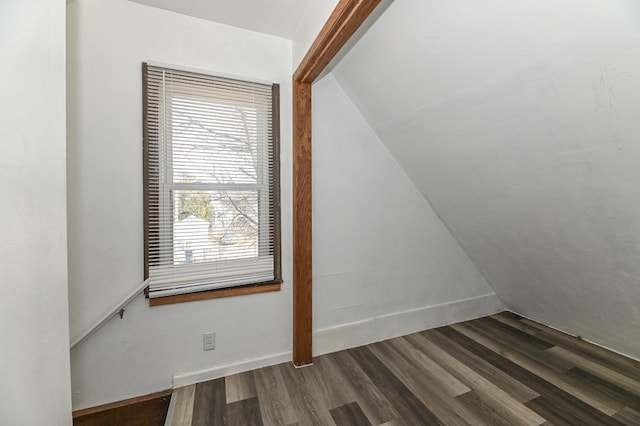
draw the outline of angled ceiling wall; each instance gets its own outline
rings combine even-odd
[[[504,301],[517,312],[636,357],[640,355],[640,2],[633,0],[491,0],[404,0],[394,2],[333,70],[338,81]]]

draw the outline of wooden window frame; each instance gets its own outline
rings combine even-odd
[[[321,74],[340,50],[377,7],[381,0],[340,0],[303,59],[293,76],[293,363],[297,366],[312,364],[312,148],[312,84]]]

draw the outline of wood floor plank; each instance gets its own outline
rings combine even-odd
[[[268,425],[284,426],[293,424],[297,422],[297,417],[294,410],[283,378],[280,371],[279,366],[272,366],[254,370],[254,378],[259,405],[263,422]]]
[[[556,371],[549,368],[536,360],[510,348],[502,342],[494,339],[484,330],[476,328],[473,324],[456,324],[449,326],[484,346],[548,382],[597,409],[608,416],[611,416],[621,408],[619,404],[592,392],[587,389],[570,385],[559,376]]]
[[[357,394],[351,383],[347,380],[342,372],[333,359],[330,354],[313,358],[313,365],[318,370],[324,381],[325,385],[324,391],[326,392],[325,398],[329,409],[331,409],[347,405],[357,400]]]
[[[256,396],[256,389],[252,370],[247,372],[244,372],[225,377],[226,399],[227,404],[228,404],[245,399],[251,398]]]
[[[171,426],[236,425],[379,425],[396,426],[417,425],[504,426],[531,425],[640,426],[640,370],[636,362],[530,321],[515,314],[505,312],[490,317],[439,328],[339,352],[316,357],[312,366],[296,369],[289,363],[273,366],[176,389],[173,394]]]
[[[430,358],[410,344],[406,339],[401,337],[392,339],[388,341],[395,349],[423,375],[438,387],[442,389],[446,394],[453,397],[469,392],[469,388]]]
[[[614,426],[620,426],[620,423],[613,418],[602,414],[587,405],[575,404],[574,398],[571,395],[564,393],[545,394],[537,399],[536,403],[544,406],[549,411],[551,411],[564,418],[571,424],[575,424],[593,426],[603,425]],[[552,423],[556,423],[553,420],[549,419]]]
[[[194,384],[175,389],[172,397],[175,398],[175,406],[170,425],[174,426],[191,426],[193,414],[194,400],[196,385]]]
[[[640,425],[640,412],[626,407],[614,415],[615,419],[620,422],[626,426],[636,426]]]
[[[399,351],[388,341],[367,345],[371,351],[427,408],[446,425],[483,425],[482,420],[455,399],[445,393],[408,361],[404,359]]]
[[[505,324],[517,329],[528,334],[535,336],[539,333],[541,333],[540,329],[533,327],[525,323],[520,320],[522,318],[512,315],[508,312],[502,312],[497,314],[491,315],[490,317]]]
[[[493,408],[500,416],[509,420],[512,425],[539,425],[545,422],[545,420],[522,404],[505,392],[467,366],[460,362],[438,346],[436,342],[428,336],[416,333],[412,335],[406,336],[408,340],[427,355],[433,359],[473,390],[476,391],[478,396],[482,398],[485,403]]]
[[[601,364],[635,379],[640,381],[640,362],[608,350],[588,342],[584,340],[578,339],[570,335],[538,323],[528,319],[523,319],[520,321],[541,331],[536,336],[553,344],[564,348],[580,355],[586,358]]]
[[[482,398],[479,397],[475,391],[470,391],[455,398],[474,413],[481,423],[493,426],[510,426],[512,425],[511,421],[500,416],[492,407],[487,405]]]
[[[369,422],[377,425],[388,421],[390,417],[396,416],[396,414],[386,415],[380,409],[377,402],[371,402],[371,398],[368,398],[361,393],[348,378],[338,364],[334,354],[328,354],[314,358],[314,365],[325,382],[327,394],[326,397],[330,411],[335,408],[345,406],[355,402],[365,415]],[[382,403],[388,405],[388,401],[384,400]],[[365,386],[368,388],[374,384],[369,384]]]
[[[554,346],[554,345],[536,337],[535,335],[529,334],[510,325],[490,317],[483,317],[469,322],[472,323],[481,323],[501,331],[506,334],[512,336],[521,344],[526,342],[527,346],[533,347],[541,351]]]
[[[563,376],[569,383],[573,383],[577,386],[584,386],[594,390],[599,393],[619,402],[623,405],[640,412],[640,397],[607,381],[600,378],[578,368],[574,368],[564,373]]]
[[[581,411],[601,424],[606,424],[610,421],[610,417],[569,393],[547,381],[521,366],[484,346],[476,341],[457,331],[452,330],[452,337],[462,346],[475,353],[540,394],[550,401],[555,402],[549,406],[562,407],[570,405],[574,408],[572,409]],[[546,418],[536,407],[536,405],[524,404],[533,409],[541,415]],[[612,404],[620,405],[612,400]],[[554,408],[558,410],[561,408]]]
[[[194,404],[192,426],[224,426],[226,421],[226,407],[225,384],[224,378],[222,378],[196,384],[194,399]]]
[[[572,352],[564,348],[556,346],[547,350],[546,352],[551,353],[565,360],[575,366],[619,387],[633,393],[639,397],[640,397],[640,382],[635,380],[615,371]]]
[[[504,311],[499,313],[501,315],[511,318],[515,320],[520,320],[524,319],[524,317],[520,315],[510,311]]]
[[[427,331],[423,332],[430,336],[437,342],[439,346],[461,362],[465,364],[503,390],[519,402],[524,403],[541,395],[505,372],[469,350],[460,345],[454,340],[456,336],[452,330],[447,327]]]
[[[418,425],[444,425],[428,408],[424,406],[408,388],[366,347],[359,347],[347,351],[358,363],[365,373],[371,380],[384,394],[398,412],[402,413],[403,421],[409,424]]]
[[[258,399],[255,397],[241,399],[227,405],[227,426],[262,426],[263,422],[261,416]]]
[[[537,361],[558,372],[563,372],[575,366],[569,362],[546,351],[554,346],[544,341],[491,318],[483,318],[466,323],[469,325],[481,329],[499,339],[513,349]]]
[[[560,409],[547,401],[544,396],[542,396],[529,401],[525,404],[530,408],[545,418],[555,426],[574,426],[579,424],[579,420],[569,413]]]
[[[308,366],[297,369],[289,363],[279,365],[286,386],[299,424],[306,425],[330,425],[334,424],[333,420],[318,388],[318,384],[310,374],[304,374],[302,370],[313,368],[313,366]]]
[[[330,410],[330,413],[337,426],[370,426],[372,425],[356,401]]]
[[[330,354],[330,358],[340,370],[344,376],[353,386],[357,393],[357,401],[371,422],[375,424],[382,424],[402,417],[377,386],[371,380],[347,351],[341,351],[336,353]]]

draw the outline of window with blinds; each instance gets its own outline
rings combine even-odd
[[[144,139],[145,277],[149,281],[149,297],[159,297],[253,284],[280,282],[279,155],[279,86],[263,84],[143,64]]]

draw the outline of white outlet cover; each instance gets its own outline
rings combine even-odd
[[[204,333],[203,336],[203,350],[206,351],[215,349],[215,333],[211,332],[212,333]]]

